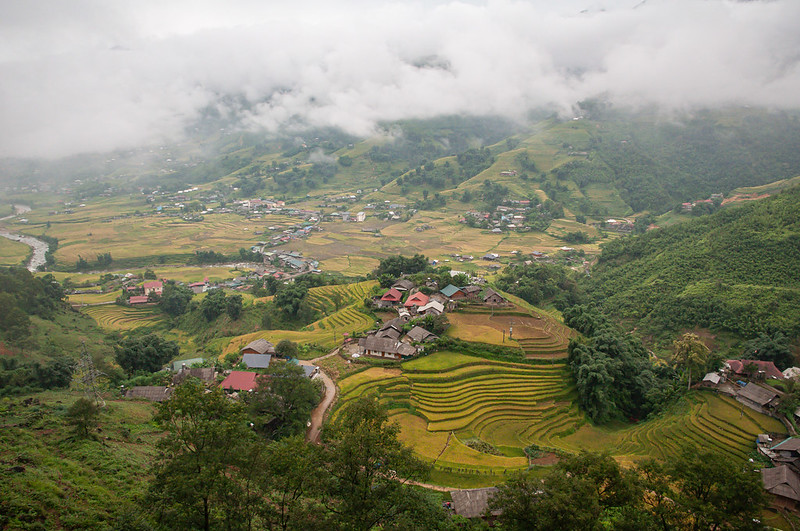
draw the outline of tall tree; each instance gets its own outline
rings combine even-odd
[[[693,368],[696,373],[703,371],[707,365],[710,351],[708,347],[704,344],[696,334],[692,333],[685,333],[678,339],[673,342],[673,361],[676,365],[685,369],[687,374],[687,389],[691,388],[692,374]]]
[[[368,530],[389,524],[395,519],[420,510],[420,498],[414,495],[407,482],[411,480],[424,480],[430,467],[413,456],[412,451],[398,440],[399,426],[389,422],[386,411],[374,397],[366,397],[347,403],[323,433],[324,438],[323,457],[325,470],[328,476],[323,500],[332,517],[331,525],[336,529],[349,530]]]
[[[313,381],[306,377],[301,367],[290,363],[273,363],[267,370],[266,377],[260,380],[256,390],[248,399],[248,408],[259,432],[271,440],[305,433],[306,424],[315,405],[319,402],[320,391]]]
[[[236,510],[242,503],[246,483],[237,472],[248,468],[249,444],[254,437],[241,404],[229,400],[218,387],[208,392],[199,380],[189,379],[175,389],[171,397],[160,405],[154,422],[168,433],[159,443],[159,453],[153,468],[153,478],[149,494],[152,509],[158,522],[173,529],[209,529],[223,527],[236,529],[240,527]]]

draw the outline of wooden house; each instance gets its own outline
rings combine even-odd
[[[240,350],[240,353],[244,355],[249,354],[271,354],[269,355],[275,354],[275,349],[273,344],[265,339],[257,339],[247,345]]]

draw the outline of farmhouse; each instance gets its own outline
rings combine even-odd
[[[466,297],[466,295],[462,289],[450,284],[442,289],[441,293],[451,300],[457,300],[462,299]]]
[[[444,305],[440,302],[431,299],[428,303],[423,306],[419,307],[417,313],[420,315],[441,315],[444,311]]]
[[[783,373],[775,366],[773,362],[756,360],[743,360],[726,360],[725,364],[736,376],[745,377],[757,377],[761,379],[770,378],[782,380],[784,377]],[[750,368],[754,369],[754,372],[750,372]]]
[[[402,332],[394,328],[390,327],[385,329],[382,329],[375,333],[374,337],[381,338],[390,338],[395,340],[399,339]]]
[[[405,338],[413,342],[429,342],[438,339],[438,336],[419,326],[415,326],[408,332]]]
[[[133,399],[134,398],[140,398],[156,402],[162,402],[170,397],[172,390],[171,388],[162,386],[134,386],[125,393],[125,398]]]
[[[399,291],[408,291],[414,288],[415,284],[411,280],[407,279],[398,279],[391,287]]]
[[[778,507],[794,511],[797,511],[800,506],[800,476],[787,465],[782,465],[774,468],[765,468],[761,470],[761,475],[764,489],[772,495],[772,505]]]
[[[470,285],[462,288],[461,289],[467,299],[473,300],[479,298],[482,287],[474,285]]]
[[[160,296],[163,292],[163,283],[160,281],[151,281],[143,283],[144,295],[149,296],[152,292]]]
[[[136,296],[131,296],[128,301],[130,305],[132,305],[145,304],[149,302],[149,297],[145,295],[138,295]]]
[[[454,490],[450,492],[453,502],[453,506],[454,510],[457,514],[466,518],[477,518],[485,515],[489,505],[489,500],[498,492],[498,488],[493,487],[482,488],[458,490]],[[500,511],[493,511],[492,516],[500,515]]]
[[[257,373],[249,371],[232,371],[223,381],[220,385],[221,389],[232,391],[253,391],[257,385]]]
[[[387,302],[393,304],[399,303],[402,299],[402,294],[399,290],[395,288],[391,288],[381,297],[381,301]]]
[[[509,302],[501,295],[492,289],[488,288],[485,293],[483,297],[483,302],[488,305],[497,306],[504,306],[509,305]]]
[[[780,395],[777,391],[768,389],[751,382],[749,383],[737,393],[736,400],[752,409],[765,414],[769,414],[768,410],[776,405],[776,402]]]
[[[421,292],[417,292],[409,296],[409,297],[403,305],[407,308],[416,307],[420,307],[426,305],[429,301],[429,297]]]
[[[272,355],[268,354],[256,354],[248,353],[243,355],[242,363],[249,369],[265,369],[269,367]]]
[[[398,360],[411,357],[416,354],[416,349],[410,345],[390,338],[380,338],[373,336],[363,338],[358,342],[363,354],[371,356]]]
[[[241,349],[240,353],[244,355],[251,354],[275,354],[275,350],[274,345],[270,342],[264,339],[257,339],[247,345]]]

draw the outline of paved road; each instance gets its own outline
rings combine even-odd
[[[307,430],[306,441],[319,444],[322,425],[323,423],[325,414],[332,405],[336,398],[336,386],[332,379],[320,368],[319,376],[322,380],[324,385],[324,396],[321,402],[311,413],[311,424]],[[339,353],[340,347],[325,355],[311,360],[299,360],[300,365],[317,365],[318,362]]]

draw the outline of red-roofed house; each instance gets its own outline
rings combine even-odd
[[[149,296],[152,292],[158,295],[162,295],[163,291],[163,283],[160,281],[151,281],[143,283],[143,287],[144,291],[144,295]]]
[[[148,296],[144,295],[139,295],[141,296],[131,296],[129,299],[129,305],[149,303],[149,299]]]
[[[756,360],[726,360],[726,364],[736,376],[753,377],[757,376],[763,371],[764,378],[784,379],[783,373],[775,366],[773,362]],[[746,368],[753,364],[757,369],[751,373]]]
[[[414,306],[418,307],[426,305],[429,301],[429,297],[421,292],[417,292],[408,297],[404,305],[404,306],[408,308]]]
[[[232,371],[223,381],[220,385],[221,389],[236,391],[251,391],[255,389],[257,384],[257,373],[249,371]]]
[[[392,303],[399,303],[402,299],[402,293],[398,290],[394,288],[390,288],[381,298],[381,300]]]

